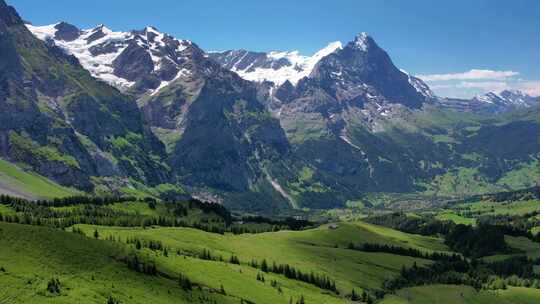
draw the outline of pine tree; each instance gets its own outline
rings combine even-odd
[[[188,277],[184,276],[185,275],[180,275],[179,282],[180,285],[183,290],[187,291],[191,291],[192,289],[192,284]]]
[[[268,265],[265,259],[264,258],[261,264],[261,270],[264,272],[268,272]]]
[[[359,296],[356,293],[355,289],[352,289],[351,295],[351,299],[352,301],[356,301],[360,300]]]
[[[367,302],[368,301],[368,297],[369,297],[365,290],[362,292],[362,300],[363,302]]]
[[[226,295],[226,292],[222,283],[220,286],[220,292],[222,295]]]
[[[58,278],[52,278],[47,284],[47,291],[48,291],[53,294],[60,294],[60,282]]]
[[[109,296],[107,302],[107,304],[120,304],[120,302],[111,296]]]

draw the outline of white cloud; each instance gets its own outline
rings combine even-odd
[[[500,91],[511,88],[506,82],[487,81],[488,82],[468,82],[464,81],[459,83],[447,84],[436,84],[431,86],[431,88],[436,89],[462,88],[463,89],[481,89],[489,91]]]
[[[532,82],[527,82],[521,83],[518,89],[519,89],[530,95],[535,96],[540,96],[540,81],[530,81]]]
[[[457,81],[441,83],[436,83],[431,85],[430,88],[436,92],[440,96],[466,98],[470,98],[476,95],[491,92],[499,92],[505,90],[518,90],[533,96],[540,96],[540,81],[524,81],[526,80],[517,81],[510,79],[506,81]]]
[[[500,71],[488,70],[472,69],[469,71],[461,73],[441,74],[415,75],[416,77],[429,82],[441,81],[464,80],[500,80],[510,78],[519,75],[519,73],[514,71]]]

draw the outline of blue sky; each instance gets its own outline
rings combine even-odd
[[[82,28],[88,28],[102,23],[114,30],[140,29],[149,24],[178,38],[191,39],[206,50],[220,50],[242,48],[261,51],[276,50],[297,50],[308,55],[336,40],[348,42],[359,32],[367,32],[390,54],[397,66],[413,74],[423,76],[437,93],[444,96],[466,97],[487,91],[509,88],[521,89],[540,96],[540,1],[532,0],[455,0],[451,1],[359,0],[275,0],[271,1],[241,0],[55,0],[46,1],[26,0],[7,0],[9,4],[14,5],[25,19],[37,25],[66,21]]]

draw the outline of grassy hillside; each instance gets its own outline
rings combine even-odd
[[[233,235],[220,235],[187,228],[158,228],[152,229],[105,227],[79,225],[75,226],[81,229],[89,236],[96,228],[104,238],[114,236],[123,239],[138,237],[143,239],[159,241],[171,248],[173,252],[179,250],[197,254],[206,249],[211,251],[213,255],[222,256],[227,259],[234,254],[245,264],[254,259],[260,262],[265,259],[268,263],[289,264],[303,271],[327,275],[336,281],[337,287],[343,293],[348,293],[354,288],[378,289],[386,279],[396,276],[404,265],[409,267],[415,262],[420,265],[424,265],[430,261],[414,258],[383,253],[370,253],[345,249],[349,243],[361,244],[365,242],[400,245],[405,245],[427,251],[447,249],[438,239],[411,235],[394,231],[395,235],[384,229],[365,224],[342,224],[337,230],[330,230],[327,225],[316,229],[298,232],[284,231],[272,233]]]
[[[79,193],[75,190],[61,186],[44,177],[32,172],[27,172],[13,164],[0,159],[0,193],[28,198],[46,198],[65,197]]]
[[[486,291],[476,292],[473,288],[466,286],[440,285],[433,285],[431,286],[425,286],[409,288],[401,290],[395,295],[388,296],[379,304],[474,304],[530,304],[539,303],[540,299],[540,290],[524,288],[510,288],[506,290],[494,291]]]
[[[178,286],[177,282],[166,278],[149,276],[129,270],[125,264],[114,260],[125,254],[125,250],[108,242],[93,240],[74,234],[46,228],[0,223],[0,270],[0,299],[0,303],[105,303],[110,295],[122,303],[189,303],[200,296],[208,297],[212,300],[200,303],[212,303],[213,299],[221,303],[234,303],[238,302],[219,295],[196,290],[191,295],[182,291]],[[47,284],[53,278],[58,278],[60,282],[60,294],[53,294],[47,291]]]
[[[8,286],[0,291],[0,303],[106,303],[111,295],[121,303],[329,303],[350,303],[353,289],[358,296],[367,290],[373,302],[376,295],[387,295],[375,302],[384,304],[449,303],[479,304],[486,303],[536,303],[540,294],[540,289],[510,287],[510,282],[503,290],[484,280],[477,292],[468,281],[467,286],[445,285],[444,277],[416,281],[406,274],[417,269],[434,270],[446,264],[452,252],[440,236],[423,236],[358,221],[329,224],[301,231],[282,230],[272,232],[235,234],[222,230],[211,232],[174,225],[173,219],[192,224],[224,225],[223,218],[213,211],[204,211],[210,206],[187,202],[170,203],[149,201],[130,201],[98,203],[63,200],[52,206],[45,202],[33,209],[23,202],[0,205],[0,213],[10,222],[17,216],[20,222],[68,228],[64,230],[16,224],[0,223],[0,286]],[[513,248],[521,250],[532,258],[538,257],[538,244],[527,238],[506,236],[506,242]],[[295,272],[333,282],[337,291],[297,276],[292,277],[284,273],[274,273],[274,264],[293,268]],[[411,213],[408,219],[421,219],[425,216],[453,219],[449,210]],[[129,267],[135,255],[147,265],[155,265],[154,272]],[[483,261],[503,261],[521,253],[516,251],[483,258]],[[268,223],[242,222],[233,217],[230,225],[254,227]],[[529,277],[530,286],[540,286],[537,277]],[[50,281],[59,286],[60,292],[50,292]],[[490,269],[472,269],[471,276]],[[374,244],[382,246],[372,251],[368,248]],[[94,221],[102,225],[79,224]],[[185,278],[189,278],[190,288],[186,288]],[[105,226],[114,223],[125,226]],[[502,273],[497,279],[506,278]],[[441,274],[450,272],[441,269]],[[429,285],[438,282],[443,285]]]
[[[119,260],[131,250],[121,244],[103,240],[94,240],[77,234],[36,227],[0,223],[0,245],[4,250],[0,254],[0,274],[0,285],[9,287],[0,291],[0,303],[107,303],[107,298],[111,296],[123,303],[241,303],[241,299],[246,299],[254,303],[286,303],[292,298],[295,302],[303,296],[307,303],[346,303],[342,298],[308,284],[272,274],[264,274],[265,282],[260,282],[256,278],[260,271],[245,265],[232,265],[225,262],[209,261],[172,254],[166,257],[147,250],[138,251],[139,255],[154,260],[160,274],[156,276],[145,275],[131,270]],[[190,291],[183,291],[176,278],[181,274],[190,279],[196,287]],[[60,294],[53,294],[47,291],[47,283],[52,278],[58,278],[60,282]],[[278,285],[272,286],[271,281],[276,281]],[[225,294],[221,293],[222,285]]]

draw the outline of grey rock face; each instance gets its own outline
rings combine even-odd
[[[220,53],[210,53],[208,54],[211,59],[215,60],[224,67],[230,70],[235,70],[239,71],[252,72],[259,68],[278,70],[283,67],[292,65],[294,64],[285,58],[272,58],[267,53],[259,52],[255,52],[244,50],[232,50]]]
[[[87,30],[80,30],[73,26],[66,23],[59,23],[53,27],[49,26],[38,27],[32,26],[27,27],[39,38],[46,41],[50,41],[63,49],[66,53],[71,54],[78,58],[81,64],[95,77],[103,80],[123,91],[130,91],[140,96],[162,87],[175,78],[181,70],[180,66],[185,60],[184,56],[186,51],[191,45],[190,41],[176,39],[160,32],[151,26],[141,30],[136,30],[129,32],[114,32],[103,25]]]
[[[365,34],[360,34],[342,49],[324,58],[319,62],[310,76],[318,85],[331,95],[339,99],[353,99],[366,91],[358,86],[372,87],[387,101],[391,103],[399,103],[412,108],[420,108],[427,99],[421,94],[409,83],[408,76],[395,67],[387,53],[378,46],[373,39]]]
[[[57,30],[54,38],[58,40],[68,41],[72,41],[76,39],[80,36],[81,32],[78,28],[72,25],[65,22],[61,22],[55,26]]]
[[[132,81],[136,80],[142,76],[140,75],[146,75],[150,73],[154,70],[154,65],[151,56],[145,49],[141,47],[135,42],[131,42],[118,57],[114,60],[113,64],[114,70],[114,74],[119,77]]]
[[[259,98],[256,84],[244,80],[206,56],[202,50],[193,44],[184,50],[183,60],[178,62],[180,70],[187,71],[168,84],[163,90],[144,98],[142,109],[151,125],[164,130],[169,134],[181,135],[180,140],[170,143],[173,147],[170,157],[171,165],[181,182],[193,187],[209,187],[218,191],[237,192],[249,192],[255,184],[265,179],[264,171],[269,165],[264,163],[270,159],[275,159],[278,164],[288,152],[289,148],[288,142],[277,120],[272,118]]]

